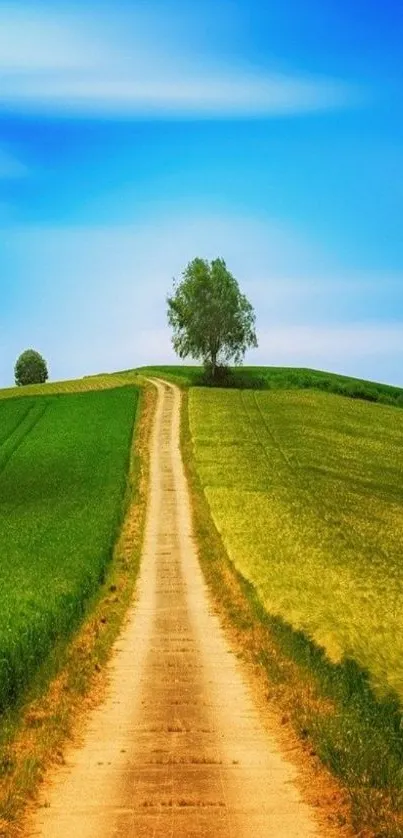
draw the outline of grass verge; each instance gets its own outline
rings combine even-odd
[[[324,765],[339,782],[331,791],[329,799],[319,801],[328,811],[328,822],[342,826],[351,823],[357,835],[381,838],[399,838],[403,833],[403,723],[399,703],[392,695],[381,701],[374,694],[367,674],[351,659],[335,664],[302,632],[296,631],[279,617],[272,617],[264,609],[253,586],[236,571],[229,560],[221,538],[216,528],[196,469],[188,415],[188,397],[186,391],[183,395],[182,428],[182,448],[193,504],[193,518],[202,569],[215,601],[235,635],[242,653],[255,667],[260,683],[263,679],[270,704],[278,711],[281,722],[290,723],[300,739],[315,769],[320,771],[319,765]]]
[[[63,762],[63,744],[74,736],[84,712],[99,701],[105,686],[105,666],[132,599],[139,566],[147,496],[149,438],[156,395],[152,386],[141,390],[139,407],[131,446],[129,479],[123,523],[104,582],[90,603],[86,618],[70,643],[54,648],[19,705],[2,717],[0,727],[0,837],[15,838],[22,834],[22,817],[28,801],[33,799],[47,767],[53,763]]]

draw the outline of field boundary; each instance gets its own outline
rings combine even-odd
[[[330,806],[327,793],[317,795],[327,811],[330,822],[353,827],[358,835],[398,838],[403,831],[403,796],[398,779],[401,774],[401,741],[402,712],[395,696],[391,694],[383,700],[377,698],[371,688],[368,675],[352,660],[346,659],[336,665],[302,632],[295,630],[280,618],[270,616],[260,602],[255,588],[241,576],[230,561],[221,537],[215,525],[196,468],[189,422],[188,394],[185,390],[183,397],[181,443],[192,498],[194,525],[198,540],[200,561],[206,580],[222,618],[235,637],[241,655],[251,664],[270,712],[275,712],[281,731],[299,738],[294,746],[299,753],[303,752],[303,761],[309,775],[312,770],[316,778],[321,777],[325,790],[329,785],[332,789]],[[377,775],[375,783],[373,777],[374,769]]]
[[[149,472],[149,438],[156,399],[155,387],[142,385],[130,449],[130,463],[127,488],[122,507],[123,519],[105,580],[88,605],[87,615],[71,640],[55,648],[41,669],[19,707],[5,715],[0,726],[0,837],[15,838],[23,833],[23,814],[29,801],[33,800],[47,768],[63,761],[63,745],[78,736],[87,711],[101,700],[105,689],[105,666],[133,598],[139,566],[145,518]]]
[[[68,380],[56,381],[47,382],[43,384],[36,384],[17,387],[0,388],[0,403],[2,400],[26,398],[41,396],[51,396],[66,395],[74,393],[85,393],[90,391],[112,389],[128,386],[135,386],[141,384],[145,377],[135,371],[127,374],[115,373],[103,374]]]

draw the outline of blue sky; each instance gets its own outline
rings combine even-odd
[[[259,348],[248,355],[248,363],[312,366],[403,385],[403,59],[401,53],[403,10],[398,2],[371,0],[287,0],[265,4],[251,0],[181,0],[61,3],[0,2],[0,234],[2,310],[0,337],[0,385],[12,384],[15,358],[28,345],[38,349],[47,357],[52,379],[174,360],[166,323],[165,298],[173,280],[194,256],[223,256],[256,308]]]

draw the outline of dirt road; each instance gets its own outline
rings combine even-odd
[[[152,440],[150,490],[145,539],[137,599],[113,656],[107,700],[91,714],[81,747],[70,748],[66,762],[45,786],[40,807],[35,814],[28,833],[43,838],[169,838],[252,838],[306,838],[319,835],[307,806],[301,800],[294,784],[296,770],[284,760],[262,725],[239,663],[229,648],[216,615],[212,612],[193,543],[189,498],[179,447],[180,392],[170,385],[158,384],[158,403]]]

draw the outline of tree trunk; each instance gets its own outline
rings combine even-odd
[[[216,374],[217,365],[216,358],[216,354],[214,353],[211,358],[211,363],[212,379],[215,380]]]

